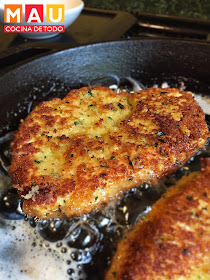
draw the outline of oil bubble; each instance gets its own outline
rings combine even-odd
[[[51,220],[47,220],[39,221],[38,226],[39,233],[44,239],[49,241],[54,242],[61,240],[64,238],[68,230],[69,225],[67,221],[66,220],[58,219],[49,219]]]
[[[79,221],[78,223],[72,225],[72,227],[70,228],[66,237],[65,240],[68,246],[74,248],[79,248],[81,249],[90,248],[96,245],[100,238],[100,233],[96,226],[95,225],[90,223],[91,222],[83,222]]]
[[[21,201],[15,189],[11,189],[4,195],[3,196],[0,201],[0,216],[6,219],[15,220],[23,219],[24,218],[24,214],[21,207]]]

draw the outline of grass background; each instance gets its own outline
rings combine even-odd
[[[210,0],[151,0],[117,0],[84,0],[86,6],[91,7],[116,10],[121,10],[131,12],[142,12],[167,15],[187,17],[200,19],[205,20],[210,20]]]

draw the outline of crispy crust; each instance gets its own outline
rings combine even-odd
[[[105,277],[106,280],[169,280],[194,280],[199,279],[206,280],[210,279],[210,158],[203,161],[206,165],[201,172],[193,173],[188,176],[181,179],[176,186],[170,188],[163,197],[156,202],[153,207],[144,220],[140,220],[118,245],[117,251],[114,257],[110,268]]]
[[[51,217],[80,215],[91,211],[121,191],[127,190],[145,181],[153,182],[167,174],[171,173],[192,156],[197,149],[202,148],[206,141],[209,133],[202,110],[194,99],[191,92],[182,92],[176,89],[158,89],[152,88],[132,94],[126,92],[116,93],[108,88],[97,86],[72,90],[63,100],[57,99],[40,103],[21,124],[11,145],[12,151],[12,157],[10,171],[13,186],[18,189],[19,194],[24,200],[23,207],[25,212],[30,215],[45,219]]]

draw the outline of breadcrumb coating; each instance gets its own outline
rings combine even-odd
[[[105,277],[106,280],[184,280],[210,280],[210,158],[203,160],[204,168],[199,172],[195,172],[181,179],[176,186],[169,188],[167,192],[154,204],[151,211],[149,212],[144,220],[140,220],[134,228],[119,242],[118,247],[110,268]]]
[[[13,186],[17,189],[20,196],[23,200],[23,210],[29,215],[44,219],[55,217],[68,217],[88,213],[105,203],[112,197],[144,182],[155,182],[160,178],[175,171],[180,165],[184,163],[194,154],[196,150],[202,148],[207,140],[209,133],[205,120],[205,116],[202,110],[195,100],[191,92],[183,92],[174,88],[163,89],[151,88],[134,93],[121,92],[117,93],[108,88],[96,86],[73,90],[63,99],[54,98],[50,101],[42,102],[22,121],[11,145],[12,153],[10,171]]]

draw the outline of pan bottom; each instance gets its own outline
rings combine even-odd
[[[200,157],[210,157],[210,145],[207,143],[203,150],[198,152],[194,157],[189,160],[185,166],[179,168],[172,176],[165,178],[156,186],[144,184],[133,189],[114,202],[109,203],[98,211],[81,217],[74,217],[70,219],[52,219],[48,221],[41,221],[29,218],[25,216],[21,209],[21,202],[15,190],[11,188],[10,180],[8,174],[8,169],[10,162],[10,153],[9,146],[14,134],[10,133],[0,139],[0,241],[0,246],[1,250],[0,263],[0,278],[5,279],[33,279],[36,272],[36,279],[89,279],[94,280],[103,279],[105,271],[110,263],[118,242],[124,233],[128,231],[144,214],[151,210],[153,204],[166,190],[170,186],[175,184],[182,176],[187,175],[191,172],[200,170]],[[91,83],[101,83],[107,86],[107,84],[116,90],[125,88],[130,91],[135,87],[142,87],[144,86],[132,79],[119,79],[114,76],[109,76]],[[37,101],[29,103],[28,112],[35,106]],[[178,85],[183,87],[186,85],[181,83]]]

